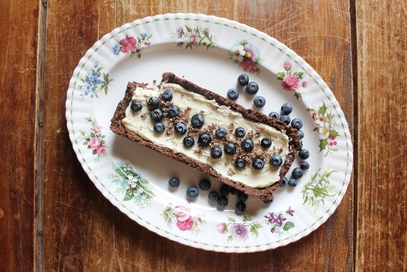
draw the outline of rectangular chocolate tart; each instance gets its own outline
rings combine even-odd
[[[110,129],[116,134],[127,138],[162,154],[203,172],[253,197],[265,201],[273,199],[273,193],[279,186],[283,178],[289,170],[301,145],[297,129],[291,127],[280,121],[265,115],[258,111],[246,108],[214,92],[201,87],[172,73],[168,72],[163,74],[161,82],[157,87],[149,88],[146,83],[129,82],[124,97],[119,103],[111,120]],[[278,167],[272,166],[269,161],[270,157],[276,154],[282,158],[282,164]],[[271,138],[272,145],[268,148],[262,147],[260,143],[263,138]],[[187,135],[194,139],[192,147],[188,147],[182,142]],[[237,127],[243,127],[247,133],[242,137],[236,136],[235,131]],[[162,93],[168,89],[174,97],[170,100],[164,99]],[[214,132],[221,127],[227,134],[222,138]],[[246,165],[242,168],[237,167],[235,163],[238,158]],[[158,102],[155,106],[148,102],[151,97],[155,97]],[[154,128],[156,123],[161,123],[161,130],[157,132]],[[254,165],[253,160],[260,160],[260,167]],[[210,153],[214,149],[218,149],[217,157]],[[243,141],[249,142],[248,148],[243,146]],[[232,145],[232,149],[225,149],[225,145]],[[139,103],[139,108],[132,106],[135,102]],[[177,130],[179,123],[184,130]],[[174,115],[174,105],[176,109]]]

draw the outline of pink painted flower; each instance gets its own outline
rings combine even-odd
[[[96,133],[100,132],[101,131],[101,127],[99,125],[95,125],[93,129]]]
[[[317,113],[316,112],[312,112],[311,116],[313,120],[316,120],[317,116]]]
[[[236,224],[233,224],[230,230],[231,233],[234,238],[241,241],[245,241],[248,237],[248,229],[243,224],[239,223],[234,223]]]
[[[106,148],[102,145],[100,145],[96,150],[98,155],[102,155],[106,152]]]
[[[305,88],[307,87],[307,82],[305,81],[302,82],[302,87]]]
[[[283,79],[282,83],[282,86],[285,90],[290,91],[294,91],[299,88],[300,83],[300,79],[295,75],[288,75]]]
[[[240,67],[246,72],[252,73],[252,74],[256,73],[257,69],[258,69],[257,64],[250,60],[251,59],[244,58],[239,64]]]
[[[178,220],[177,223],[177,227],[182,231],[191,230],[194,224],[194,222],[191,217],[189,219],[182,221]]]
[[[121,52],[124,53],[131,52],[135,51],[136,47],[137,41],[134,37],[126,37],[120,41],[121,48]]]
[[[89,144],[90,148],[93,150],[97,149],[100,146],[101,142],[101,138],[99,137],[94,137],[90,139]]]
[[[217,225],[217,229],[219,233],[224,234],[227,232],[227,228],[225,223],[220,223]]]
[[[244,44],[244,49],[246,53],[245,52],[245,57],[249,59],[253,62],[255,62],[258,57],[258,55],[255,48],[250,46],[251,45],[246,44],[245,46]]]
[[[185,221],[191,218],[191,217],[187,209],[183,206],[175,206],[174,209],[174,213],[177,217],[177,220],[180,221]]]
[[[284,63],[283,68],[287,71],[291,70],[292,66],[292,64],[291,63],[287,61],[287,62]]]
[[[149,41],[145,42],[145,44],[146,46],[150,46],[152,44],[150,43],[152,42]]]

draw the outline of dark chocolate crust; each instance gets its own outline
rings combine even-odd
[[[212,168],[204,164],[198,162],[180,153],[174,153],[172,149],[158,146],[151,142],[145,140],[135,133],[127,130],[122,124],[122,119],[125,118],[125,111],[132,99],[133,92],[138,86],[147,88],[147,84],[134,82],[129,82],[124,97],[119,103],[112,119],[110,129],[116,134],[127,138],[152,149],[164,155],[181,162],[193,168],[203,172],[237,189],[244,192],[248,195],[267,202],[273,198],[273,193],[280,185],[283,178],[289,170],[297,154],[297,150],[301,148],[301,143],[297,130],[276,119],[269,117],[258,111],[247,109],[226,98],[211,91],[203,88],[187,80],[181,78],[169,72],[163,74],[162,78],[162,82],[174,83],[179,85],[192,92],[205,96],[206,98],[215,100],[218,104],[227,106],[232,110],[240,113],[245,117],[255,122],[259,122],[269,125],[286,134],[289,138],[289,145],[290,151],[280,169],[280,180],[269,187],[263,188],[251,188],[230,179],[221,175]]]

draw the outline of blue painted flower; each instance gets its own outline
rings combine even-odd
[[[112,51],[114,54],[114,55],[118,56],[120,53],[120,49],[121,51],[120,45],[117,43],[113,46]]]
[[[142,33],[140,35],[142,38],[146,38],[147,37],[147,33]]]

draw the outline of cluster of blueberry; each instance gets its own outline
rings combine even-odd
[[[238,213],[242,213],[246,211],[246,206],[245,202],[248,198],[248,195],[226,184],[222,184],[220,188],[219,192],[215,191],[211,191],[208,195],[209,202],[216,204],[220,207],[223,208],[227,206],[229,201],[228,199],[228,195],[234,195],[237,197],[238,201],[234,210]],[[211,181],[207,178],[200,180],[198,186],[191,186],[187,188],[186,194],[188,198],[194,199],[199,196],[200,190],[205,191],[209,191],[211,187]],[[168,182],[170,187],[177,188],[180,184],[180,180],[176,177],[171,177]],[[266,202],[263,202],[267,204],[271,204],[273,200],[270,201]]]
[[[281,114],[274,111],[269,113],[270,117],[277,119],[297,129],[301,140],[304,136],[304,132],[300,129],[303,127],[303,121],[299,118],[293,118],[291,121],[290,115],[294,107],[289,103],[284,103],[281,107]],[[303,171],[309,169],[310,166],[306,159],[308,159],[310,155],[309,151],[302,147],[298,152],[298,157],[305,161],[301,162],[300,166],[293,169],[290,179],[284,178],[283,182],[281,186],[284,187],[288,185],[294,188],[297,184],[297,180],[303,176]],[[245,74],[241,74],[237,80],[239,86],[245,87],[246,92],[251,95],[257,94],[259,90],[259,85],[255,82],[249,80],[249,76]],[[256,96],[253,101],[254,105],[259,108],[263,108],[267,100],[262,96]],[[227,97],[232,100],[236,100],[239,96],[239,90],[232,88],[227,93]],[[272,156],[270,160],[271,165],[276,166],[281,165],[280,158]],[[260,165],[262,162],[256,162]],[[263,147],[263,141],[262,144]]]
[[[246,92],[251,95],[256,95],[259,90],[259,84],[253,81],[249,81],[249,76],[246,74],[242,74],[238,77],[237,81],[240,86],[244,87]],[[264,107],[266,103],[266,99],[262,96],[259,95],[254,98],[253,102],[256,107],[260,108]],[[239,91],[234,88],[230,88],[227,93],[227,97],[231,100],[237,100],[239,96]]]
[[[282,181],[281,187],[286,187],[287,185],[291,187],[295,187],[297,185],[298,181],[303,175],[303,171],[308,170],[310,166],[306,159],[308,159],[311,153],[306,149],[302,147],[298,152],[298,157],[303,160],[298,168],[297,166],[292,170],[290,178],[285,177]],[[291,124],[291,127],[296,128],[298,132],[301,139],[304,137],[304,133],[301,129],[303,126],[303,121],[299,118],[293,118],[291,121],[290,115],[293,109],[292,105],[289,103],[284,103],[281,107],[281,114],[274,112],[269,112],[269,116],[273,118],[278,119],[289,125]]]

